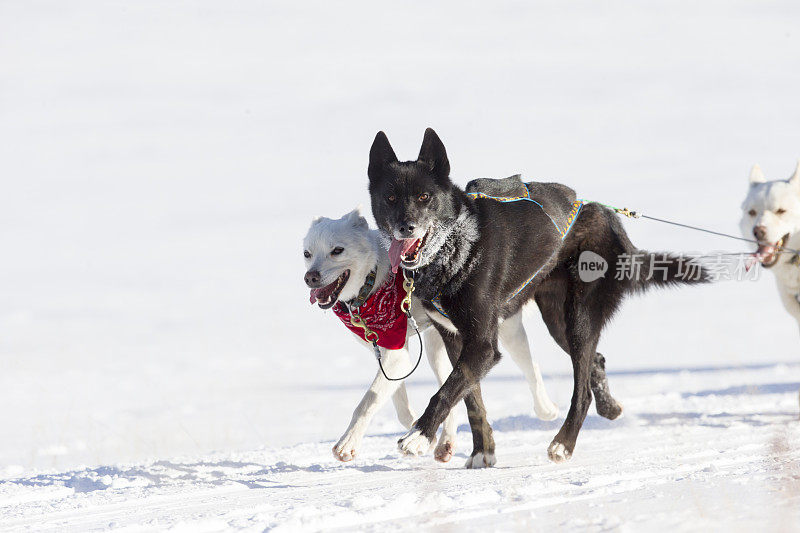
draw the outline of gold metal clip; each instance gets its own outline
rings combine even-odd
[[[630,210],[626,207],[622,208],[617,208],[615,211],[619,214],[623,215],[629,218],[640,218],[641,216],[640,212]]]
[[[369,328],[358,313],[358,312],[351,309],[350,314],[350,321],[351,325],[364,329],[364,336],[367,341],[372,343],[373,345],[377,344],[379,339],[379,335],[374,331]]]
[[[400,304],[400,308],[402,312],[408,316],[412,315],[411,314],[411,310],[412,294],[415,289],[414,286],[414,281],[413,277],[408,277],[405,270],[403,270],[403,274],[404,278],[403,287],[406,295],[403,299]]]

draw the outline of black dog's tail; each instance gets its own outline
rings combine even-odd
[[[577,243],[578,253],[587,250],[599,254],[608,263],[608,271],[604,277],[610,285],[624,292],[641,292],[654,287],[668,287],[706,283],[714,280],[714,274],[696,258],[667,252],[650,252],[639,249],[631,243],[618,215],[610,209],[599,204],[589,203],[584,208],[576,222],[570,239]]]
[[[667,252],[650,252],[643,250],[633,250],[618,259],[616,275],[618,279],[629,280],[628,288],[636,292],[642,292],[650,288],[660,287],[667,288],[680,285],[704,284],[713,281],[713,273],[695,258],[690,256],[682,256]]]

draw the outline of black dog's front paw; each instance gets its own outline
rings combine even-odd
[[[434,440],[427,437],[423,434],[422,430],[415,425],[411,430],[398,440],[398,449],[406,455],[423,455],[429,451],[434,446]]]

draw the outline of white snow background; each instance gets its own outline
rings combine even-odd
[[[372,529],[581,530],[799,530],[798,327],[782,309],[769,272],[761,280],[659,292],[629,300],[602,338],[613,392],[627,408],[625,418],[611,423],[590,412],[571,463],[552,465],[545,449],[563,419],[547,423],[535,420],[526,384],[512,363],[504,360],[485,381],[484,394],[498,444],[498,468],[477,472],[461,470],[471,443],[463,407],[458,455],[448,464],[399,457],[394,447],[401,428],[390,405],[378,414],[356,462],[340,465],[329,452],[375,372],[373,356],[358,347],[334,317],[308,305],[300,243],[314,215],[338,216],[361,204],[369,214],[366,171],[369,146],[377,130],[385,130],[401,159],[415,159],[425,127],[435,127],[447,148],[455,181],[522,173],[531,180],[561,180],[586,198],[735,234],[750,165],[758,161],[770,179],[789,177],[800,151],[800,6],[795,2],[397,2],[1,1],[0,15],[0,530],[265,530]],[[700,252],[749,250],[745,244],[638,219],[624,222],[634,244],[646,249]],[[525,321],[550,394],[566,414],[572,390],[571,366],[534,313]],[[419,413],[437,387],[425,363],[407,384]]]

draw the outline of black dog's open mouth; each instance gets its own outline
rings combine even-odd
[[[396,271],[397,267],[401,264],[406,268],[411,268],[419,264],[421,252],[427,240],[428,232],[420,239],[411,239],[393,240],[389,250],[389,256],[393,271]]]
[[[780,256],[783,245],[788,241],[790,234],[788,233],[775,243],[759,243],[757,251],[753,254],[752,259],[761,263],[763,267],[768,268],[772,267],[777,263]]]
[[[350,271],[346,269],[335,281],[328,285],[317,289],[311,289],[310,294],[310,301],[312,304],[317,303],[321,309],[328,309],[335,305],[342,290],[349,279]]]

